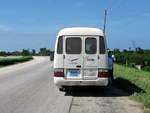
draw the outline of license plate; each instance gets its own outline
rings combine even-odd
[[[77,72],[70,72],[70,76],[78,76],[79,73]]]

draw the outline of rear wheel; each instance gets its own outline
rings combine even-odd
[[[65,90],[65,88],[63,87],[58,87],[59,91],[64,92]]]

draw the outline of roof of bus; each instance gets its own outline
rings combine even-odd
[[[103,31],[101,29],[95,28],[80,27],[79,27],[74,27],[76,28],[65,28],[61,30],[58,34],[58,36],[69,35],[93,35],[104,36]]]

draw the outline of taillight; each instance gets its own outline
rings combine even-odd
[[[98,77],[109,77],[109,73],[108,70],[103,69],[99,69],[98,73]]]
[[[54,76],[57,77],[64,77],[64,69],[59,69],[61,68],[57,69],[54,69]]]

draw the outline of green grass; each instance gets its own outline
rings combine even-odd
[[[0,68],[6,67],[4,66],[0,66]]]
[[[150,113],[150,109],[148,110],[144,110],[144,113]]]
[[[144,112],[146,113],[150,113],[150,72],[141,71],[136,69],[124,66],[117,64],[115,64],[114,67],[115,84],[115,86],[116,86],[123,89],[128,92],[130,96],[129,97],[129,98],[137,101],[143,103],[145,109],[149,109]]]
[[[11,65],[23,62],[28,61],[34,58],[31,57],[33,56],[22,56],[24,57],[14,58],[0,58],[0,68],[10,65]]]

